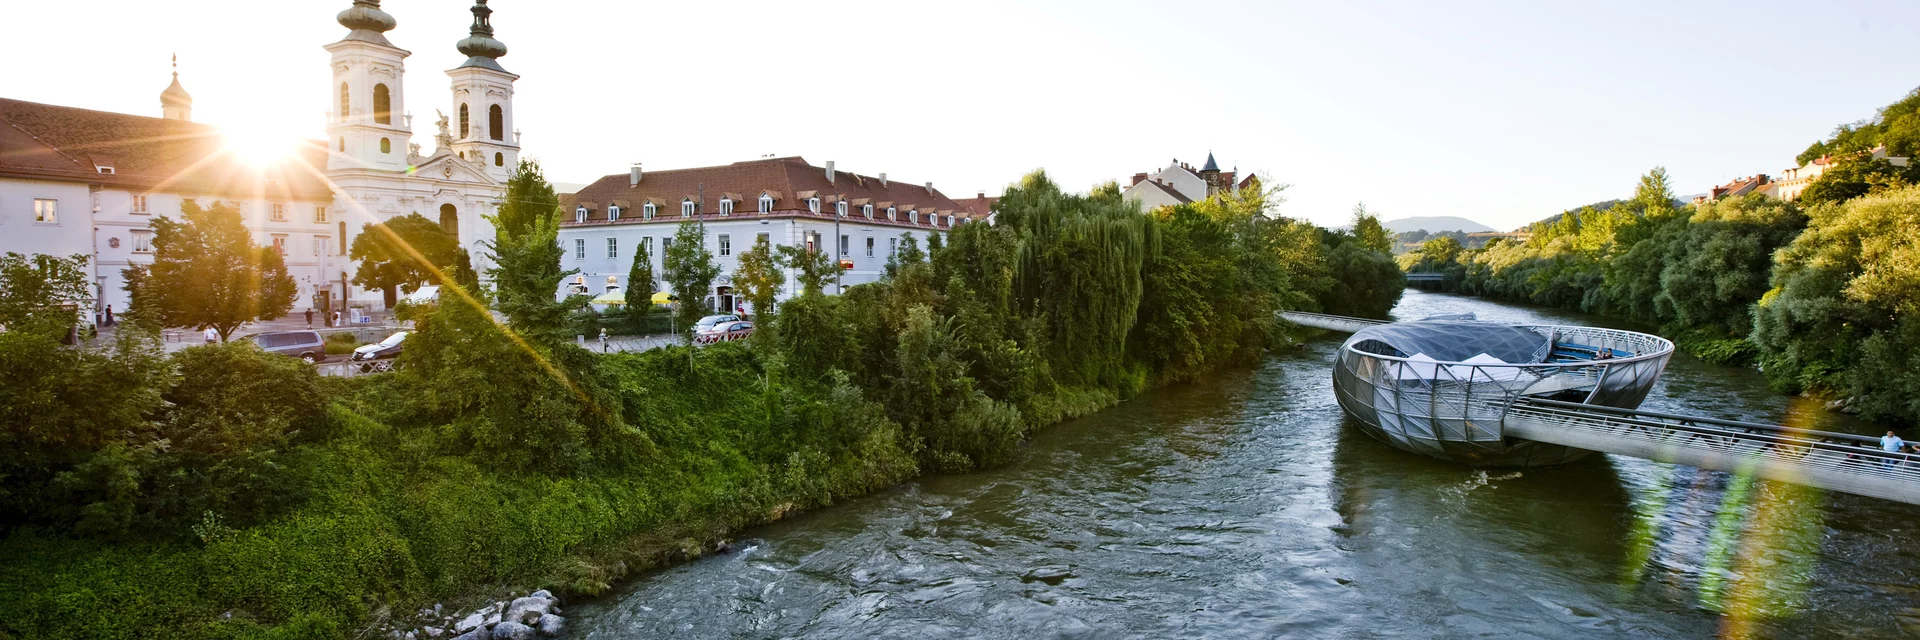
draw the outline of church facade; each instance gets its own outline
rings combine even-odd
[[[177,215],[184,201],[235,206],[257,244],[279,249],[301,291],[292,312],[356,307],[374,312],[392,305],[392,293],[354,286],[350,246],[366,226],[413,213],[426,217],[456,236],[482,273],[492,262],[483,245],[494,236],[486,217],[498,209],[521,152],[513,112],[514,75],[499,65],[507,47],[494,38],[486,0],[476,0],[469,36],[455,45],[468,60],[449,72],[449,102],[437,121],[436,149],[425,155],[412,140],[412,116],[407,110],[404,60],[411,54],[385,38],[398,25],[376,0],[356,0],[336,18],[349,31],[342,40],[325,46],[332,71],[325,140],[308,143],[294,157],[267,167],[252,166],[237,157],[218,128],[192,121],[192,99],[177,79],[163,92],[160,118],[0,99],[0,252],[90,256],[96,287],[95,309],[127,310],[122,270],[151,261],[152,218]]]

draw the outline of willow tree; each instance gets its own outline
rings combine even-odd
[[[1065,193],[1041,171],[1035,171],[1007,190],[1000,203],[1000,222],[1017,231],[1021,242],[1014,261],[1014,296],[1021,314],[1040,319],[1053,374],[1067,384],[1099,385],[1123,391],[1137,390],[1138,382],[1129,380],[1125,359],[1127,337],[1136,320],[1143,291],[1142,266],[1157,245],[1154,221],[1140,213],[1137,204],[1123,197],[1116,184],[1106,183],[1085,196]]]

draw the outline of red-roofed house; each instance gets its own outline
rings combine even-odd
[[[703,224],[709,249],[723,269],[714,291],[697,293],[698,298],[715,310],[734,310],[744,303],[733,298],[729,276],[737,267],[738,255],[760,241],[836,252],[834,257],[853,266],[843,272],[841,287],[879,280],[886,262],[908,240],[924,246],[929,237],[989,216],[996,199],[981,194],[967,205],[947,197],[929,183],[916,184],[841,171],[812,165],[797,156],[687,169],[644,171],[638,164],[627,173],[606,176],[562,200],[562,210],[571,213],[560,231],[564,267],[582,271],[562,289],[596,294],[628,288],[627,275],[637,252],[644,251],[659,274],[663,250],[683,222]],[[781,300],[795,293],[791,272]]]

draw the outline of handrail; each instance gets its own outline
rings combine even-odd
[[[1641,429],[1658,429],[1729,440],[1740,443],[1756,445],[1747,455],[1763,455],[1790,450],[1799,451],[1790,457],[1792,462],[1819,467],[1840,468],[1853,472],[1867,471],[1872,475],[1909,477],[1920,481],[1920,456],[1910,453],[1885,451],[1871,446],[1835,443],[1817,439],[1786,435],[1746,433],[1708,427],[1605,416],[1618,414],[1608,411],[1587,412],[1593,405],[1577,405],[1583,408],[1579,411],[1556,408],[1530,407],[1518,402],[1509,415],[1560,418],[1562,427],[1582,428],[1579,423],[1623,425]],[[1835,464],[1814,456],[1814,451],[1840,456],[1842,462]],[[1693,447],[1727,451],[1735,447]],[[1903,466],[1899,473],[1888,473],[1888,468]],[[1818,432],[1853,439],[1859,436]],[[1774,427],[1783,432],[1791,430],[1781,427]],[[1846,460],[1865,461],[1856,464]]]
[[[1752,431],[1764,431],[1772,433],[1805,434],[1825,439],[1850,441],[1878,447],[1879,438],[1844,433],[1794,428],[1735,420],[1665,413],[1635,409],[1625,409],[1552,400],[1541,398],[1525,398],[1515,404],[1530,404],[1575,411],[1601,413],[1632,417],[1642,416],[1670,420],[1716,425]]]
[[[1618,335],[1624,338],[1648,338],[1652,340],[1653,350],[1636,355],[1603,359],[1561,362],[1517,363],[1474,363],[1439,361],[1411,361],[1409,357],[1391,356],[1358,349],[1351,346],[1345,347],[1372,358],[1391,361],[1412,362],[1421,365],[1461,366],[1497,368],[1552,368],[1563,369],[1628,364],[1669,357],[1675,349],[1673,342],[1654,335],[1621,330],[1555,325],[1510,325],[1528,329],[1545,329],[1563,333],[1592,332]]]

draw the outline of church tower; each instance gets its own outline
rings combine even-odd
[[[470,57],[461,65],[447,73],[451,77],[454,111],[451,132],[454,137],[453,151],[469,163],[486,171],[496,180],[506,182],[516,168],[520,149],[519,136],[514,126],[513,100],[514,82],[520,77],[507,71],[496,61],[507,54],[506,45],[495,39],[486,0],[477,0],[471,10],[474,18],[469,37],[457,43],[458,51]]]
[[[403,171],[408,167],[408,145],[411,133],[404,102],[404,61],[411,53],[392,45],[383,34],[398,26],[393,17],[381,10],[379,0],[354,0],[353,6],[337,14],[337,22],[350,30],[346,37],[325,47],[332,57],[332,82],[329,93],[333,104],[328,116],[329,172],[352,169],[376,169]]]
[[[163,119],[186,121],[191,121],[191,115],[193,99],[182,86],[179,79],[177,54],[173,58],[173,78],[172,83],[161,95]]]

